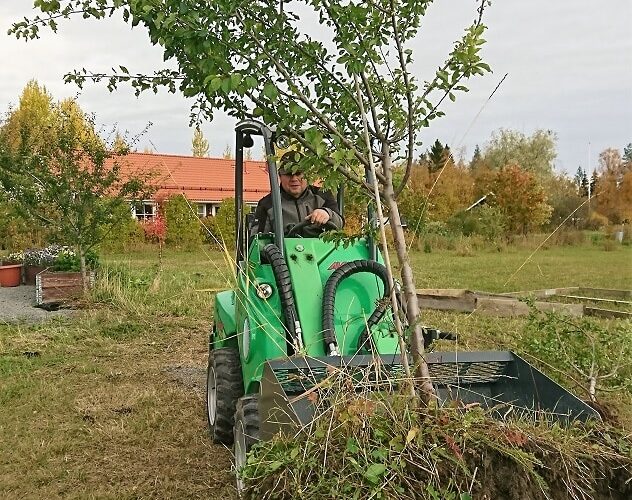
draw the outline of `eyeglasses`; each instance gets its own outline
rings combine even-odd
[[[298,177],[302,177],[303,175],[303,173],[301,172],[296,172],[294,173],[288,172],[286,173],[280,173],[281,176],[285,176],[290,177],[294,176]]]

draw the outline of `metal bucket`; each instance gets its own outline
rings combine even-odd
[[[492,410],[495,416],[518,415],[553,419],[563,422],[599,418],[596,411],[514,353],[507,351],[480,351],[476,352],[434,352],[425,355],[440,406],[455,400],[463,404],[477,403]],[[268,361],[264,367],[260,390],[259,407],[262,439],[268,439],[278,432],[293,432],[312,421],[318,404],[323,404],[319,396],[327,391],[327,381],[340,370],[347,376],[349,390],[364,391],[369,386],[376,390],[392,390],[402,379],[404,373],[400,355],[374,355],[311,358],[297,357]]]

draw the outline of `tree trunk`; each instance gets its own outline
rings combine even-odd
[[[409,257],[397,201],[395,201],[390,156],[387,151],[384,151],[383,173],[386,180],[384,188],[384,196],[388,205],[390,224],[396,252],[401,269],[401,277],[404,294],[406,315],[409,323],[411,352],[415,369],[415,376],[418,380],[422,401],[427,405],[434,396],[434,391],[430,377],[428,366],[424,358],[424,349],[423,334],[420,322],[420,313],[412,269],[410,265]]]
[[[89,286],[89,282],[88,273],[86,265],[85,251],[83,246],[79,245],[80,268],[84,293],[87,293]]]

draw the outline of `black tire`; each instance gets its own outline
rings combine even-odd
[[[207,372],[207,394],[206,398],[207,416],[211,438],[215,443],[232,444],[233,436],[234,418],[237,400],[244,394],[240,359],[238,351],[233,348],[220,348],[210,351]]]
[[[260,437],[260,424],[258,406],[258,395],[247,395],[238,399],[234,420],[234,443],[235,469],[237,476],[237,488],[240,496],[244,489],[243,481],[240,479],[239,474],[246,461],[246,455],[255,443],[259,441]]]

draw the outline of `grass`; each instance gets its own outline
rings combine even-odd
[[[202,391],[208,320],[194,321],[184,318],[147,318],[101,309],[80,314],[74,318],[34,325],[0,325],[0,431],[3,453],[0,462],[0,498],[234,498],[229,451],[208,441]]]
[[[211,444],[207,436],[203,394],[208,334],[214,290],[231,287],[231,277],[222,252],[164,252],[162,263],[154,246],[140,252],[106,255],[93,301],[73,316],[39,324],[0,324],[0,487],[0,498],[236,498],[231,473],[231,454],[227,449]],[[551,248],[539,252],[505,285],[532,251],[508,249],[500,253],[477,250],[462,257],[451,251],[412,254],[418,287],[451,287],[503,291],[580,285],[598,287],[629,288],[632,281],[632,248],[622,247],[606,252],[597,246]],[[425,311],[423,321],[441,329],[460,332],[460,349],[510,346],[524,326],[524,319],[504,319]],[[619,408],[632,408],[629,398],[612,396]]]
[[[419,288],[464,288],[472,290],[494,292],[505,292],[578,286],[627,289],[632,288],[632,246],[620,246],[615,250],[607,252],[600,247],[591,245],[555,247],[539,250],[529,259],[534,250],[509,248],[501,252],[485,251],[477,251],[471,256],[459,256],[454,249],[428,253],[417,252],[412,255],[411,263],[415,272],[416,283]]]

